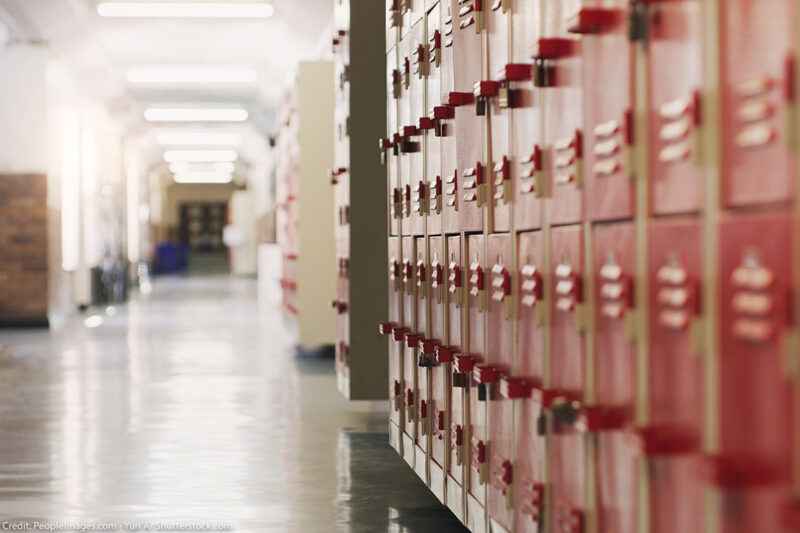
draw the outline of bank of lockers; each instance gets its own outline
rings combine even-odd
[[[786,0],[386,0],[387,129],[379,144],[387,184],[389,312],[379,328],[390,348],[391,443],[432,491],[472,531],[549,533],[800,532],[800,341],[796,311],[800,264],[796,187],[799,116],[796,107],[799,6]]]

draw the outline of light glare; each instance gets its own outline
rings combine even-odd
[[[145,111],[144,116],[147,121],[152,122],[242,122],[247,120],[249,115],[247,111],[243,109],[233,108],[150,108]]]
[[[237,152],[233,150],[169,150],[164,152],[164,159],[167,163],[184,162],[233,162],[237,160],[238,156]]]
[[[214,2],[133,2],[117,1],[115,2],[103,2],[97,5],[97,13],[102,17],[123,18],[268,18],[274,14],[274,8],[271,4],[262,2],[234,2],[230,3]]]
[[[251,84],[256,82],[258,78],[258,72],[252,67],[217,66],[163,65],[135,67],[128,70],[126,77],[130,83],[139,84],[207,84],[217,83],[222,84]]]

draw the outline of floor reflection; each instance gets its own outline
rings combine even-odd
[[[255,281],[218,277],[158,279],[151,294],[123,307],[95,311],[99,319],[89,324],[80,316],[56,332],[0,331],[0,405],[0,521],[48,520],[115,521],[228,521],[239,531],[312,532],[391,532],[463,531],[450,513],[442,508],[386,443],[386,403],[348,404],[336,391],[332,362],[293,357],[290,336],[278,311],[258,311]]]

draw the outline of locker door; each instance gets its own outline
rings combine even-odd
[[[431,377],[430,359],[423,357],[422,350],[424,346],[429,325],[429,272],[428,249],[426,237],[415,237],[414,244],[416,259],[414,265],[414,281],[416,285],[416,318],[417,322],[415,339],[407,343],[409,353],[413,353],[416,368],[418,388],[417,393],[417,411],[416,416],[417,424],[415,469],[422,479],[428,482],[426,464],[428,452],[428,440],[431,430],[433,416],[430,401],[432,392],[429,388]]]
[[[506,67],[504,75],[508,89],[508,105],[512,107],[510,137],[512,193],[515,204],[514,213],[516,229],[538,229],[542,222],[543,199],[546,195],[543,168],[542,148],[544,144],[541,107],[536,100],[536,90],[531,82],[533,71],[531,61],[530,44],[543,35],[543,24],[538,3],[518,0],[512,4],[512,47],[511,64]]]
[[[544,3],[547,15],[544,28],[545,36],[537,41],[534,54],[534,84],[540,87],[546,149],[544,165],[549,197],[548,217],[552,224],[566,224],[580,222],[583,216],[583,155],[584,136],[582,128],[582,92],[580,42],[567,32],[570,15],[574,13],[581,3],[577,0],[548,0]]]
[[[791,140],[786,127],[789,117],[788,108],[793,99],[793,68],[790,57],[794,34],[792,26],[795,3],[790,0],[731,0],[720,3],[722,121],[723,145],[722,192],[723,204],[729,207],[789,200],[793,188],[791,178],[793,165],[789,144]]]
[[[648,372],[648,424],[640,429],[641,449],[650,466],[650,526],[653,533],[668,533],[678,531],[701,533],[705,531],[704,482],[697,473],[703,423],[703,359],[697,352],[693,335],[700,309],[702,266],[702,231],[699,219],[657,220],[649,226],[648,247],[648,289],[651,303]]]
[[[693,0],[654,3],[648,12],[649,36],[647,43],[648,108],[649,122],[649,161],[652,212],[658,215],[699,211],[703,201],[703,176],[698,161],[701,121],[700,90],[703,84],[701,3]]]
[[[510,145],[510,110],[507,85],[502,87],[500,79],[505,81],[506,66],[510,63],[511,33],[511,11],[512,7],[510,2],[494,2],[488,8],[486,15],[488,50],[487,60],[488,66],[487,77],[476,81],[474,92],[477,99],[482,102],[479,106],[489,114],[490,122],[489,151],[484,165],[489,171],[487,178],[490,182],[492,210],[492,232],[510,231],[510,203],[512,199],[512,163]],[[522,65],[523,79],[530,79],[530,68]]]
[[[399,428],[403,428],[404,420],[404,390],[403,339],[399,334],[403,327],[404,316],[403,311],[404,290],[402,278],[402,256],[401,243],[399,237],[389,237],[388,244],[389,309],[388,322],[379,325],[379,333],[389,337],[389,397],[392,403],[390,417],[390,421]]]
[[[425,188],[425,203],[423,208],[427,217],[427,229],[429,235],[437,235],[442,233],[442,215],[444,207],[443,197],[442,148],[442,137],[435,113],[435,109],[442,106],[442,93],[443,43],[441,27],[441,4],[437,2],[427,15],[427,34],[428,40],[425,59],[427,63],[428,82],[427,95],[427,105],[424,116],[420,118],[419,127],[424,131],[427,145],[426,151],[427,181]]]
[[[482,79],[483,65],[482,35],[484,31],[485,6],[483,0],[458,0],[453,29],[454,87],[448,96],[448,104],[455,109],[454,133],[456,140],[456,171],[452,177],[459,191],[459,203],[458,207],[460,229],[467,231],[480,231],[483,227],[483,213],[488,201],[487,174],[484,165],[484,128],[481,121],[486,119],[479,116],[474,93],[474,84]]]
[[[720,225],[721,332],[719,375],[720,399],[719,427],[720,435],[720,454],[711,460],[712,481],[724,490],[723,523],[722,532],[737,532],[757,529],[780,532],[787,531],[780,522],[780,510],[790,490],[792,436],[791,431],[791,387],[784,361],[784,339],[789,322],[789,297],[791,289],[791,256],[785,247],[792,242],[792,219],[789,213],[765,216],[747,215],[727,218]]]
[[[592,221],[632,218],[634,209],[634,197],[631,162],[633,136],[632,75],[632,51],[628,35],[628,0],[616,0],[601,7],[583,5],[569,22],[569,32],[581,35],[582,66],[583,94],[583,119],[586,190],[587,194],[586,215]]]
[[[447,309],[448,337],[445,343],[437,349],[437,362],[454,372],[454,355],[462,352],[465,345],[463,341],[462,310],[466,302],[465,273],[460,236],[451,236],[446,238],[447,248]],[[448,469],[447,504],[459,517],[463,517],[463,472],[465,464],[468,464],[465,419],[468,384],[462,375],[453,375],[452,379],[450,423],[450,443]]]
[[[457,168],[458,169],[455,132],[455,108],[449,104],[449,94],[455,91],[454,79],[455,71],[454,57],[455,35],[455,27],[459,22],[454,20],[454,13],[451,1],[440,2],[442,13],[442,51],[441,86],[442,102],[433,108],[433,116],[436,122],[436,128],[435,133],[439,140],[441,147],[441,202],[443,206],[443,231],[447,233],[459,232],[460,226],[458,213],[460,204]]]
[[[513,525],[513,462],[514,410],[512,401],[501,394],[501,377],[511,375],[513,371],[513,339],[512,322],[514,313],[512,244],[510,234],[496,234],[488,236],[488,265],[492,267],[487,274],[488,294],[487,330],[486,347],[486,363],[478,365],[475,375],[476,381],[486,387],[489,413],[488,439],[489,457],[488,511],[490,518],[509,531]]]
[[[485,386],[480,386],[473,377],[478,364],[485,362],[487,298],[487,264],[485,255],[483,235],[468,235],[464,262],[468,265],[466,274],[467,296],[467,346],[468,354],[457,358],[457,367],[470,381],[468,413],[470,445],[470,469],[468,479],[468,496],[472,503],[468,509],[468,527],[474,526],[480,529],[483,519],[483,507],[485,503],[485,493],[489,475],[488,464],[488,436],[486,430],[486,415],[487,391]]]
[[[518,354],[514,367],[514,380],[508,380],[504,396],[518,402],[518,411],[515,418],[517,452],[513,466],[512,477],[515,484],[515,531],[522,533],[539,533],[545,509],[545,453],[544,438],[538,427],[543,415],[541,389],[545,375],[545,338],[546,332],[544,306],[544,241],[540,232],[519,233],[518,242],[518,279],[516,283],[518,291]],[[532,394],[533,386],[538,392]]]
[[[551,386],[556,396],[551,404],[551,421],[552,435],[548,442],[548,456],[551,487],[552,516],[554,531],[582,532],[585,519],[586,469],[585,459],[586,455],[585,434],[577,432],[573,426],[584,395],[585,383],[585,348],[582,330],[585,312],[583,302],[583,247],[582,228],[578,226],[567,226],[553,229],[550,267],[553,295],[551,315]]]
[[[448,363],[440,363],[437,359],[437,348],[447,343],[446,331],[447,307],[447,264],[444,238],[438,236],[430,236],[429,296],[431,313],[430,318],[429,336],[420,347],[430,369],[431,382],[429,388],[430,392],[429,423],[432,444],[431,451],[431,487],[440,499],[444,501],[444,489],[449,439],[450,383],[450,367]],[[436,474],[438,478],[434,479],[434,466],[438,469]]]
[[[399,127],[400,100],[402,95],[402,76],[399,67],[398,52],[397,48],[393,48],[387,55],[387,136],[379,141],[379,148],[382,159],[387,168],[388,190],[389,234],[395,236],[401,234],[402,218],[402,187],[400,179],[400,159],[399,154],[400,146],[398,133]]]
[[[415,446],[418,435],[418,430],[417,426],[420,394],[417,367],[417,348],[420,337],[418,332],[416,266],[417,251],[416,246],[416,239],[411,237],[402,237],[402,272],[404,293],[403,302],[404,319],[403,323],[405,330],[402,335],[403,345],[404,381],[405,389],[404,393],[405,415],[405,435],[403,448],[404,458],[410,465],[414,466]]]
[[[594,227],[593,263],[595,280],[595,339],[594,368],[595,404],[586,409],[588,425],[587,429],[595,433],[596,451],[596,487],[599,530],[623,533],[637,533],[637,467],[638,451],[627,428],[633,423],[635,395],[636,355],[633,339],[628,329],[632,315],[636,253],[635,232],[633,224],[628,222]]]
[[[409,225],[409,235],[425,235],[425,213],[427,209],[427,202],[425,182],[425,163],[422,148],[424,130],[420,129],[419,122],[425,111],[424,102],[427,78],[425,74],[427,70],[425,23],[418,23],[403,40],[406,45],[406,56],[404,60],[406,96],[405,101],[406,107],[402,134],[407,150],[401,150],[404,154],[403,170],[406,180],[404,193],[405,215]]]

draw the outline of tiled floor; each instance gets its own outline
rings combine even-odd
[[[442,507],[387,445],[385,404],[350,405],[337,395],[331,361],[296,359],[290,349],[291,337],[277,310],[259,308],[254,281],[213,276],[157,280],[153,293],[124,307],[96,312],[73,320],[57,332],[0,332],[0,407],[0,521],[73,521],[80,524],[184,521],[183,526],[199,521],[222,521],[237,531],[304,532],[463,532],[456,519]]]

